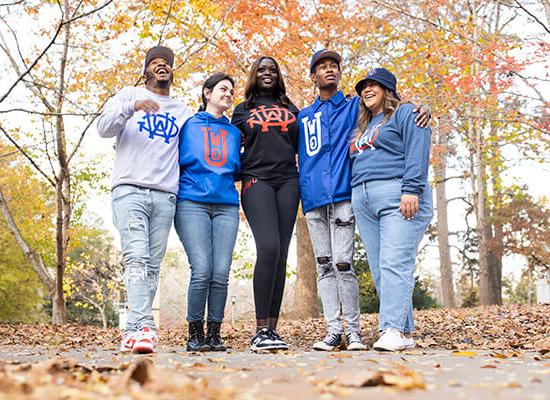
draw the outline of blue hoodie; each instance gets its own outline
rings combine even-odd
[[[180,175],[178,195],[178,201],[189,200],[205,203],[239,205],[238,194],[235,184],[234,178],[240,169],[240,146],[241,140],[240,131],[224,116],[217,119],[208,112],[199,112],[186,122],[180,133],[179,153]]]
[[[351,172],[349,156],[349,142],[357,125],[359,97],[347,98],[340,90],[329,99],[321,102],[319,96],[312,105],[303,109],[298,115],[299,131],[298,158],[299,164],[299,178],[303,212],[306,213],[318,207],[351,199]]]

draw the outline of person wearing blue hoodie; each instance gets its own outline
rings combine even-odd
[[[188,297],[187,319],[189,323],[189,336],[187,344],[187,351],[225,351],[226,347],[221,339],[220,330],[224,316],[230,267],[239,224],[239,203],[238,194],[235,184],[235,176],[240,170],[240,132],[223,114],[233,105],[234,79],[225,73],[216,73],[205,81],[202,90],[202,105],[198,113],[187,121],[180,132],[180,177],[175,222],[175,228],[187,254],[191,269]],[[204,331],[205,308],[208,303],[208,308],[206,337]]]
[[[414,347],[414,340],[406,335],[414,331],[412,296],[415,283],[413,275],[417,248],[433,215],[431,189],[427,181],[430,153],[431,132],[429,128],[420,128],[414,122],[413,104],[401,102],[396,90],[396,77],[385,68],[374,68],[354,87],[361,98],[359,109],[358,128],[350,146],[352,169],[352,205],[361,238],[365,246],[371,272],[380,301],[379,320],[380,338],[373,344],[374,350],[393,351]]]
[[[327,323],[327,336],[313,345],[314,350],[330,351],[340,347],[343,343],[341,319],[345,319],[347,348],[351,350],[362,350],[366,348],[361,339],[359,323],[359,287],[352,263],[354,244],[355,218],[351,207],[351,173],[349,153],[349,142],[356,128],[360,97],[346,97],[338,88],[341,76],[341,56],[336,52],[324,49],[314,53],[310,62],[310,76],[319,91],[319,96],[313,104],[301,110],[298,116],[299,126],[298,159],[300,188],[303,212],[305,213],[317,266],[318,285],[325,319]],[[416,120],[418,124],[425,125],[430,120],[429,113],[421,107]]]

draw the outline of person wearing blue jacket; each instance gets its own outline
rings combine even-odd
[[[202,89],[202,105],[199,112],[187,121],[181,131],[179,154],[180,176],[175,222],[175,228],[184,247],[191,267],[191,275],[188,292],[187,319],[189,323],[189,336],[186,351],[225,351],[226,347],[221,339],[220,330],[224,316],[230,267],[239,224],[239,205],[238,194],[235,184],[235,176],[240,170],[240,132],[223,114],[233,105],[234,79],[223,73],[216,73],[206,80]],[[206,304],[208,304],[207,329],[206,337],[204,331],[204,320]]]
[[[342,319],[345,319],[347,348],[351,350],[362,350],[366,348],[361,339],[359,323],[359,287],[352,263],[354,241],[355,221],[351,205],[351,172],[349,154],[349,142],[356,128],[360,97],[346,97],[338,88],[341,76],[341,56],[336,52],[324,49],[313,53],[310,64],[310,77],[319,90],[319,96],[313,104],[303,109],[298,115],[299,129],[298,159],[299,163],[299,175],[302,209],[305,214],[317,264],[318,285],[324,314],[327,324],[327,334],[323,340],[316,342],[312,347],[317,350],[329,351],[342,346]],[[429,120],[429,113],[421,108],[417,119],[419,124],[426,124]]]
[[[406,335],[414,331],[412,297],[415,281],[413,276],[417,248],[433,215],[431,190],[427,181],[430,153],[431,132],[429,128],[419,128],[414,121],[414,106],[409,103],[402,103],[397,93],[395,76],[385,68],[374,68],[354,87],[361,98],[359,109],[358,128],[350,146],[352,170],[352,205],[360,235],[366,250],[370,268],[380,301],[379,320],[380,338],[373,344],[374,350],[393,351],[414,347],[414,340]]]

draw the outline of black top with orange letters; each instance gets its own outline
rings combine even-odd
[[[297,177],[296,157],[298,142],[298,124],[297,117],[299,110],[295,107],[282,105],[275,99],[267,97],[257,97],[251,109],[247,110],[244,102],[237,105],[234,111],[231,123],[240,129],[242,136],[242,143],[244,147],[244,153],[241,159],[241,171],[243,176],[250,176],[265,180]]]

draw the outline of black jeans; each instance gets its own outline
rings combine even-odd
[[[254,177],[244,176],[241,197],[243,209],[253,233],[256,245],[257,255],[253,280],[254,296],[257,319],[278,318],[283,296],[286,274],[286,262],[299,202],[299,182],[297,177],[273,180],[261,180]]]

